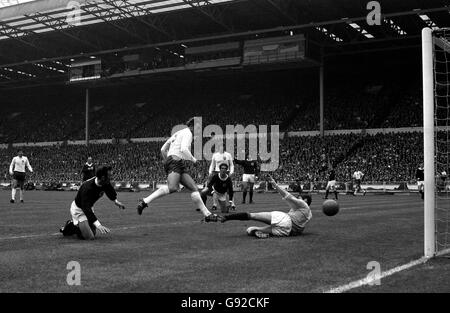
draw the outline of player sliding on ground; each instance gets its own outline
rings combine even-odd
[[[75,200],[72,202],[70,210],[72,219],[66,222],[66,224],[59,231],[65,236],[77,235],[81,239],[91,240],[95,239],[96,233],[98,231],[103,234],[109,233],[110,231],[107,227],[103,226],[94,214],[93,206],[104,194],[120,208],[125,210],[125,206],[121,202],[117,200],[117,194],[110,181],[111,177],[111,167],[104,166],[97,168],[96,176],[84,182],[77,193]]]
[[[208,210],[203,202],[197,186],[193,179],[186,171],[184,160],[187,160],[196,163],[197,159],[191,154],[190,149],[193,137],[192,133],[194,129],[194,118],[192,118],[186,123],[186,127],[178,131],[170,138],[166,142],[161,149],[161,153],[164,160],[164,168],[168,176],[167,179],[168,184],[159,188],[146,198],[139,200],[139,203],[137,207],[138,214],[141,215],[144,209],[153,201],[167,195],[178,191],[180,182],[185,188],[191,191],[191,198],[195,205],[203,214],[205,222],[217,221],[217,215],[212,213]]]
[[[203,201],[206,206],[207,196],[211,194],[215,202],[219,205],[222,213],[228,213],[229,207],[234,207],[233,200],[233,194],[234,194],[232,181],[228,174],[228,164],[222,163],[219,168],[220,168],[220,172],[213,175],[209,181],[206,187],[202,190],[201,195]],[[229,206],[227,203],[227,192],[229,197]]]
[[[312,216],[310,205],[312,200],[309,195],[302,196],[302,199],[297,198],[285,190],[279,187],[273,178],[269,174],[268,180],[288,204],[291,210],[287,213],[279,211],[252,213],[236,213],[224,216],[219,216],[219,220],[222,222],[233,220],[252,220],[262,222],[269,226],[257,227],[254,226],[247,229],[247,234],[259,238],[267,238],[271,236],[283,237],[299,235],[303,233],[307,223],[311,220]]]

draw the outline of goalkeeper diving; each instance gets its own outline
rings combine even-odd
[[[219,216],[219,219],[222,223],[233,220],[239,220],[243,221],[250,220],[258,221],[267,224],[266,226],[252,226],[247,229],[247,235],[259,238],[267,238],[271,236],[279,237],[296,236],[302,234],[306,226],[312,217],[310,206],[312,199],[310,195],[304,195],[297,198],[287,191],[281,188],[269,174],[268,179],[269,181],[287,203],[290,209],[287,213],[279,211],[266,212],[250,213],[245,212],[239,213],[235,213],[224,216]]]

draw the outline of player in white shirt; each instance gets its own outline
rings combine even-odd
[[[229,170],[228,174],[231,178],[234,172],[234,166],[233,159],[230,153],[224,151],[223,146],[219,146],[219,151],[214,153],[212,157],[211,163],[209,169],[209,175],[207,184],[209,183],[212,177],[216,174],[220,172],[220,165],[225,164],[228,166]],[[218,206],[217,198],[213,196],[213,205],[212,210],[216,210]],[[232,211],[236,209],[234,201],[230,201]]]
[[[10,165],[9,173],[12,177],[12,188],[11,203],[15,203],[16,190],[20,188],[20,200],[22,204],[24,201],[23,197],[25,181],[26,177],[26,168],[32,174],[33,170],[31,166],[27,157],[23,155],[23,151],[19,151],[18,156],[14,157]]]
[[[353,195],[356,196],[356,193],[360,191],[362,191],[364,196],[366,194],[366,190],[364,190],[361,186],[361,181],[364,176],[364,174],[360,171],[359,170],[354,172],[353,177],[355,179],[355,183],[356,187],[355,187]]]
[[[312,215],[310,207],[312,199],[310,195],[304,195],[298,198],[297,198],[277,185],[273,178],[269,174],[268,180],[279,193],[287,203],[290,208],[289,212],[273,211],[267,212],[247,213],[249,212],[234,213],[218,217],[221,223],[232,220],[238,220],[245,221],[252,220],[261,222],[268,225],[260,227],[253,226],[247,229],[247,234],[250,236],[255,236],[258,238],[267,238],[271,236],[279,237],[296,236],[302,234],[306,226],[311,219]]]
[[[190,161],[195,164],[197,160],[191,153],[190,149],[191,147],[193,137],[192,133],[194,128],[194,118],[191,118],[186,124],[186,128],[181,129],[168,139],[161,149],[161,153],[164,160],[164,168],[168,176],[167,179],[168,184],[159,188],[146,198],[140,199],[137,208],[138,214],[141,215],[143,210],[153,201],[164,196],[178,191],[180,182],[185,188],[191,191],[191,198],[195,205],[203,214],[205,222],[217,221],[217,215],[212,213],[207,209],[202,200],[198,188],[196,184],[185,168],[184,161]]]

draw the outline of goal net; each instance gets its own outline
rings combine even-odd
[[[425,256],[431,257],[450,253],[450,194],[448,178],[450,162],[450,35],[450,29],[435,29],[425,28],[422,33],[423,71],[424,115],[424,160],[425,180],[424,184],[425,198],[424,202],[425,212]]]

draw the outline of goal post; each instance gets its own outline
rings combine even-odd
[[[422,42],[423,86],[423,116],[424,138],[424,191],[435,190],[434,173],[434,95],[433,54],[433,49],[432,28],[424,28],[422,31]],[[435,201],[434,192],[425,192],[424,199],[424,256],[429,257],[434,256],[436,252],[435,245],[435,218],[434,220]]]
[[[450,135],[450,29],[439,29],[423,28],[422,33],[422,55],[423,77],[423,119],[424,141],[424,257],[432,257],[450,252],[450,200],[447,181],[443,173],[449,171]]]

